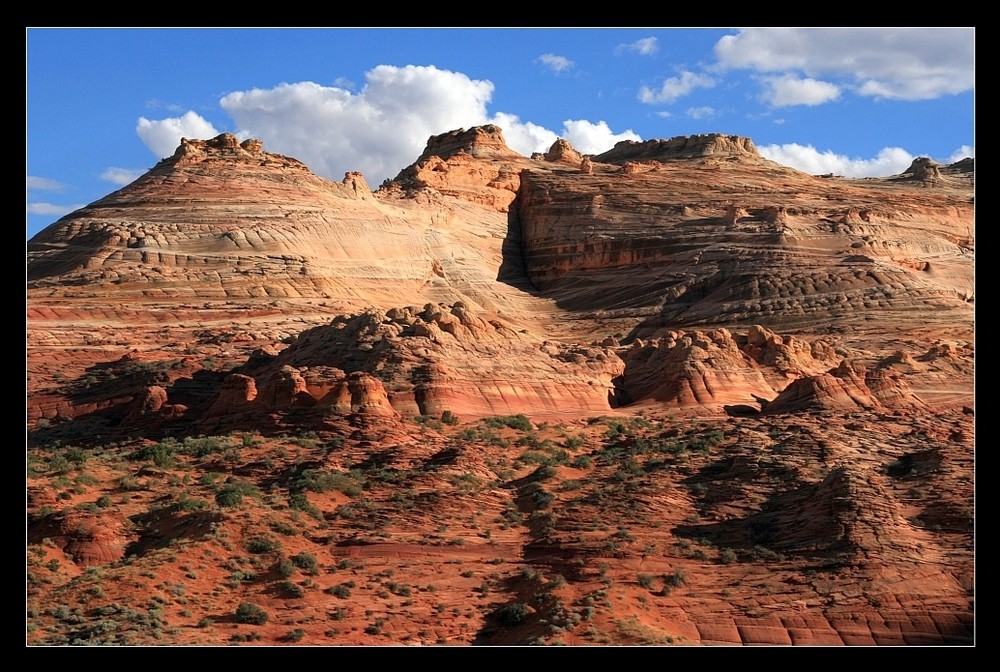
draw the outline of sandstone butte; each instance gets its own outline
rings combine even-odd
[[[974,165],[971,158],[946,166],[918,158],[903,175],[862,179],[809,175],[764,159],[748,138],[713,134],[618,144],[603,155],[583,156],[562,139],[544,154],[523,157],[507,147],[499,127],[485,126],[433,136],[417,161],[373,192],[359,172],[331,183],[292,158],[266,152],[258,140],[187,140],[137,181],[51,224],[27,244],[27,643],[32,644],[383,644],[974,645]]]

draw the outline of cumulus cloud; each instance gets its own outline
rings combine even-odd
[[[715,45],[715,53],[722,68],[751,69],[763,73],[797,71],[811,77],[843,77],[862,95],[901,100],[924,100],[971,90],[974,86],[974,28],[839,28],[815,29],[744,29],[737,34],[722,37]]]
[[[876,157],[868,159],[853,158],[830,151],[821,152],[811,145],[802,145],[795,143],[759,146],[758,151],[766,158],[811,174],[822,174],[831,173],[848,177],[873,177],[893,175],[901,173],[909,167],[915,157],[904,149],[896,147],[887,147],[880,150]]]
[[[629,129],[621,133],[615,134],[603,119],[596,124],[585,120],[567,120],[563,122],[565,139],[577,150],[585,154],[594,154],[601,153],[611,148],[618,142],[624,140],[640,141],[641,137]]]
[[[636,53],[642,55],[652,55],[658,52],[659,48],[657,37],[646,37],[631,43],[620,44],[614,50],[615,55],[626,53]]]
[[[664,118],[668,118],[672,117],[672,113],[669,111],[659,111],[656,113],[658,117]]]
[[[811,78],[800,78],[792,74],[787,74],[780,76],[763,78],[766,88],[762,96],[762,100],[775,107],[785,107],[797,105],[815,106],[837,99],[840,95],[840,88],[833,84]]]
[[[491,114],[487,108],[495,89],[491,81],[470,79],[467,75],[430,66],[377,66],[365,74],[365,84],[356,92],[312,82],[283,83],[272,88],[230,92],[219,103],[233,119],[241,137],[261,138],[266,151],[294,156],[307,164],[316,174],[339,181],[347,171],[360,170],[374,187],[418,158],[430,136],[457,129],[486,124],[500,125],[509,147],[524,155],[548,150],[559,136],[555,131],[502,111]],[[640,138],[630,130],[615,134],[605,121],[568,120],[563,123],[563,136],[584,153],[598,153],[611,148],[619,140]],[[157,128],[175,120],[146,123],[145,127]]]
[[[539,125],[529,122],[522,122],[517,115],[500,112],[492,117],[489,122],[502,128],[505,141],[510,148],[525,156],[529,156],[535,152],[543,152],[549,149],[558,137],[556,133]]]
[[[573,67],[574,62],[563,56],[550,53],[546,53],[538,57],[537,61],[542,63],[546,67],[556,73],[561,73]]]
[[[647,104],[672,103],[697,88],[710,88],[716,85],[716,80],[709,75],[696,73],[689,71],[685,71],[678,77],[672,77],[665,80],[657,91],[646,86],[641,87],[638,96],[640,101]]]
[[[686,112],[687,116],[697,120],[711,118],[717,115],[717,111],[713,108],[709,106],[702,106],[687,109]]]
[[[975,158],[974,146],[963,145],[954,152],[947,158],[946,163],[954,163],[965,158]]]
[[[220,104],[242,131],[264,141],[265,150],[290,155],[302,160],[316,172],[331,179],[341,179],[347,170],[361,170],[373,184],[394,175],[420,155],[430,135],[489,122],[486,106],[494,90],[492,82],[471,79],[464,74],[426,66],[396,66],[380,65],[366,73],[366,85],[356,94],[341,88],[323,86],[312,82],[284,83],[272,88],[232,92],[221,99]]]
[[[185,137],[191,139],[206,139],[214,137],[220,133],[212,124],[193,111],[189,111],[182,116],[153,121],[141,116],[137,125],[136,131],[142,141],[157,157],[162,158],[172,155],[180,143],[180,138]]]
[[[52,191],[61,191],[66,188],[63,183],[47,178],[29,175],[26,179],[26,186],[28,189]]]
[[[144,169],[131,169],[116,167],[110,167],[101,173],[100,178],[106,181],[123,186],[129,184],[137,179],[146,172]]]
[[[84,207],[84,204],[61,205],[44,202],[27,203],[26,212],[30,214],[50,216],[62,216]]]

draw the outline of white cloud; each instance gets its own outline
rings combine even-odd
[[[975,151],[973,146],[963,145],[954,152],[947,158],[946,163],[954,163],[965,158],[975,157]]]
[[[657,37],[646,37],[631,43],[621,44],[614,49],[614,54],[631,53],[637,53],[641,55],[652,55],[658,52],[659,48]]]
[[[556,73],[560,73],[573,67],[574,62],[563,56],[550,53],[547,53],[540,56],[536,60],[540,62],[546,67]]]
[[[812,77],[844,77],[857,88],[858,94],[892,99],[924,100],[971,90],[974,86],[974,28],[837,28],[817,29],[769,28],[741,30],[737,35],[724,36],[716,43],[715,52],[723,68],[751,69],[760,72],[798,71]]]
[[[379,65],[366,73],[366,83],[359,93],[309,82],[285,83],[272,88],[233,92],[223,97],[219,103],[245,134],[263,140],[265,150],[292,156],[305,162],[313,171],[330,179],[340,180],[347,171],[360,170],[374,187],[387,177],[391,178],[417,158],[432,135],[489,122],[486,106],[495,88],[490,81],[473,80],[464,74],[427,66],[397,66]]]
[[[116,167],[110,167],[101,173],[100,178],[106,181],[123,186],[129,184],[137,179],[147,171],[143,169],[131,169]]]
[[[792,74],[785,74],[780,76],[762,78],[767,88],[762,95],[762,100],[775,107],[784,107],[798,105],[816,106],[837,99],[840,95],[840,88],[834,84],[810,78],[800,78]]]
[[[219,133],[212,124],[193,111],[189,111],[182,116],[153,121],[141,116],[138,122],[136,132],[147,147],[159,158],[164,158],[172,155],[180,143],[182,137],[193,139],[205,139],[216,137]]]
[[[711,118],[717,115],[717,111],[713,108],[709,106],[702,106],[700,107],[690,108],[686,110],[686,114],[690,117],[697,120]]]
[[[567,120],[563,122],[565,139],[576,149],[583,154],[597,154],[609,150],[618,142],[624,140],[640,141],[641,137],[629,129],[621,133],[615,134],[603,119],[596,124],[585,120]]]
[[[29,175],[26,179],[26,187],[29,189],[53,191],[62,191],[66,188],[63,183],[47,178]]]
[[[245,135],[263,139],[265,151],[289,155],[303,161],[317,174],[339,181],[347,171],[360,170],[373,187],[396,174],[420,155],[430,136],[461,128],[491,123],[501,127],[508,146],[524,155],[548,150],[560,135],[551,130],[505,112],[489,113],[487,109],[495,88],[491,81],[470,79],[466,74],[425,66],[380,66],[366,72],[366,84],[356,93],[311,82],[285,83],[272,88],[232,92],[219,102]],[[564,136],[583,152],[608,150],[617,140],[637,138],[630,130],[616,135],[605,122],[593,123],[581,120],[564,121]]]
[[[488,122],[501,127],[505,141],[509,147],[523,155],[528,156],[535,152],[546,152],[558,138],[556,133],[539,125],[529,122],[521,122],[517,115],[500,112],[493,116]]]
[[[679,98],[688,94],[696,88],[710,88],[716,85],[715,79],[708,75],[694,73],[690,71],[684,71],[680,77],[672,77],[665,80],[657,91],[645,86],[641,86],[638,97],[641,102],[649,104],[666,103],[673,103]]]
[[[822,174],[831,173],[848,177],[867,177],[886,176],[900,174],[908,168],[915,157],[904,149],[896,147],[888,147],[881,149],[876,157],[869,159],[852,158],[829,151],[821,152],[810,145],[800,145],[796,143],[759,146],[758,151],[766,158],[811,174]]]
[[[669,118],[673,116],[671,112],[667,111],[659,111],[656,113],[658,117],[665,118]]]
[[[346,171],[361,171],[373,187],[396,174],[420,155],[429,137],[453,130],[491,123],[501,127],[508,146],[527,157],[534,152],[547,151],[560,135],[552,130],[505,112],[490,113],[487,108],[495,89],[491,81],[470,79],[467,75],[430,66],[379,66],[365,73],[366,82],[358,92],[311,82],[284,83],[272,88],[232,92],[221,98],[220,105],[233,119],[241,137],[254,137],[263,140],[265,151],[292,156],[306,163],[314,172],[331,180],[341,180]],[[568,120],[563,123],[563,136],[583,153],[603,152],[622,139],[640,139],[631,130],[615,134],[604,121]],[[176,120],[141,123],[141,127],[158,128]]]
[[[28,203],[25,210],[29,214],[52,216],[61,216],[82,208],[85,204],[61,205],[44,202]]]

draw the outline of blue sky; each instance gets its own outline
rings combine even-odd
[[[621,139],[648,139],[717,132],[751,137],[764,156],[807,172],[863,176],[898,174],[918,155],[948,163],[974,154],[974,29],[247,29],[26,29],[26,225],[28,238],[63,215],[122,187],[171,153],[182,137],[210,137],[224,131],[263,139],[265,150],[297,157],[322,176],[339,181],[348,170],[362,170],[373,189],[418,157],[430,135],[485,123],[500,124],[510,147],[525,154],[546,149],[560,136],[585,153],[599,153]]]

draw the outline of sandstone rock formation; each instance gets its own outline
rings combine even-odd
[[[331,183],[252,139],[184,140],[175,153],[130,185],[55,222],[28,243],[28,639],[30,644],[422,644],[969,644],[975,642],[974,161],[941,166],[919,158],[903,175],[861,180],[808,175],[765,160],[747,138],[714,134],[617,145],[600,156],[582,156],[563,140],[529,159],[509,150],[498,127],[487,126],[434,135],[417,161],[373,193],[358,172]],[[268,623],[245,624],[232,614],[249,602],[273,616]]]
[[[800,378],[792,382],[772,401],[766,404],[763,410],[768,413],[777,413],[825,409],[874,409],[889,406],[923,406],[922,402],[911,392],[905,382],[884,368],[879,368],[869,371],[862,365],[843,360],[840,365],[826,373]]]
[[[289,408],[296,394],[307,393],[321,408],[342,409],[347,388],[307,382],[318,366],[347,372],[352,407],[380,408],[389,413],[439,416],[447,410],[465,417],[532,412],[536,416],[600,412],[614,407],[617,393],[613,380],[622,372],[623,364],[612,350],[540,340],[488,315],[477,315],[460,302],[450,306],[442,304],[400,308],[337,317],[328,325],[308,329],[270,362],[259,358],[242,370],[258,379],[276,378],[301,380],[293,393],[264,402],[269,409]],[[366,383],[370,392],[362,394],[361,383]]]
[[[526,274],[538,289],[569,311],[629,311],[633,316],[649,316],[643,328],[715,323],[728,324],[758,321],[785,328],[836,322],[842,324],[877,307],[883,319],[907,321],[918,312],[949,320],[968,322],[971,254],[966,240],[972,207],[968,185],[941,185],[941,199],[933,205],[892,179],[858,181],[821,179],[779,166],[760,157],[750,142],[718,135],[623,144],[595,158],[592,175],[570,175],[533,168],[522,172],[517,209]],[[915,266],[915,259],[924,260],[929,266]]]

